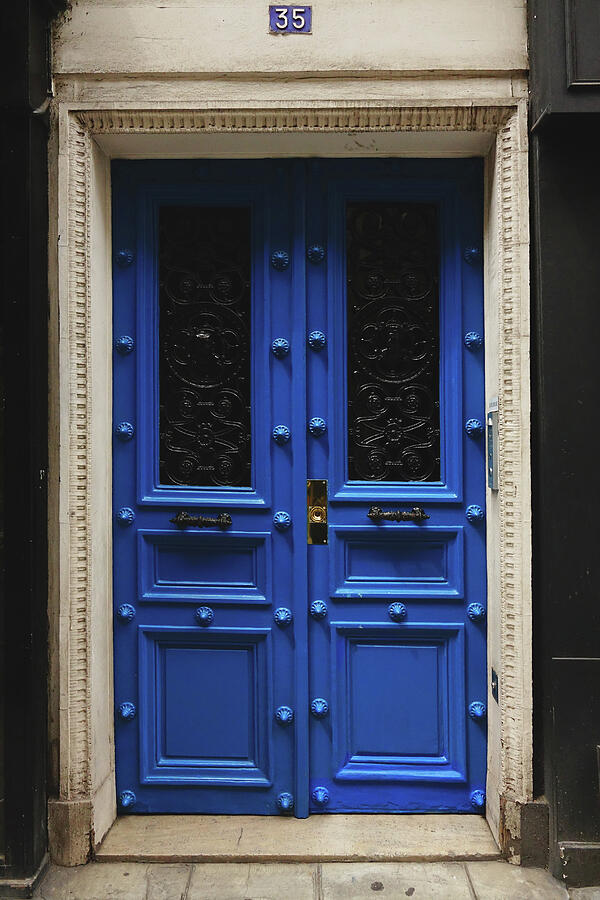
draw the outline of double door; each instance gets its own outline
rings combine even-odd
[[[327,812],[482,811],[486,737],[484,397],[483,384],[480,161],[328,160],[114,162],[114,546],[115,728],[118,796],[121,812],[292,814]]]

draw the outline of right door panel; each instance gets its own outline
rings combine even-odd
[[[307,274],[308,330],[323,332],[327,342],[308,351],[308,418],[324,418],[328,428],[309,433],[308,478],[328,478],[328,544],[309,547],[311,736],[311,811],[482,811],[484,805],[486,709],[485,590],[485,509],[483,311],[481,259],[482,167],[479,160],[445,161],[368,160],[309,163],[306,246],[327,248],[324,260],[309,252]]]

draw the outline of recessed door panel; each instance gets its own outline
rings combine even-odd
[[[268,632],[214,629],[210,632],[157,626],[140,629],[140,689],[142,702],[140,720],[142,766],[141,779],[144,784],[182,784],[204,786],[228,785],[232,787],[270,786],[269,773],[270,746],[269,721],[271,710],[269,683]]]
[[[259,160],[115,161],[114,166],[114,531],[115,729],[119,812],[293,815],[346,812],[483,812],[486,767],[485,498],[482,271],[482,169],[481,160]]]
[[[463,594],[463,530],[460,526],[454,530],[433,526],[423,530],[418,527],[398,528],[386,526],[366,528],[361,526],[341,525],[330,528],[332,581],[331,592],[333,598],[361,599],[368,597],[397,597],[459,599]]]
[[[270,533],[229,532],[225,535],[206,532],[188,533],[163,530],[138,530],[138,562],[141,600],[162,602],[166,601],[181,602],[209,601],[220,604],[243,603],[268,603],[271,595],[271,537]]]

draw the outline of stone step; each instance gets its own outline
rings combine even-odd
[[[314,815],[306,819],[255,816],[151,815],[124,816],[117,819],[96,853],[97,861],[184,862],[265,862],[452,861],[498,859],[500,853],[484,818],[479,815]]]

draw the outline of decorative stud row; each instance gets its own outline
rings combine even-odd
[[[283,271],[289,267],[290,261],[290,255],[286,250],[280,249],[275,249],[271,255],[271,264],[274,269],[278,271]],[[307,247],[306,254],[309,261],[314,264],[319,264],[325,259],[326,253],[325,246],[318,244],[312,244]]]
[[[280,607],[275,610],[273,615],[275,623],[282,628],[289,626],[293,620],[293,613],[288,607]],[[214,618],[214,611],[209,607],[203,606],[197,608],[194,613],[194,617],[199,624],[205,627],[209,626]],[[480,603],[474,602],[467,605],[467,616],[473,622],[482,622],[486,615],[486,608]],[[407,616],[407,608],[403,603],[395,602],[388,607],[388,615],[394,622],[402,622]],[[136,609],[129,603],[119,605],[116,612],[117,618],[123,623],[130,623],[136,615]],[[327,615],[328,610],[325,602],[321,600],[316,600],[311,603],[310,613],[314,620],[323,620]]]
[[[278,337],[273,340],[271,346],[271,351],[276,358],[282,359],[290,353],[290,343],[286,338]],[[321,330],[312,330],[308,336],[308,342],[309,346],[313,351],[318,352],[322,351],[327,342],[326,336]]]

